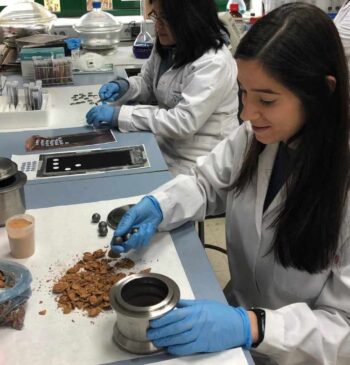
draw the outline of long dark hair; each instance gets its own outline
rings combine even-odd
[[[259,20],[242,39],[235,53],[235,59],[257,60],[268,74],[294,93],[301,100],[304,110],[305,124],[300,135],[294,169],[287,183],[287,195],[285,203],[274,222],[275,234],[272,248],[278,261],[285,267],[292,267],[312,273],[320,272],[328,267],[333,261],[336,252],[345,203],[349,188],[349,144],[348,73],[345,55],[337,30],[333,23],[323,11],[316,7],[305,3],[291,3],[279,7]],[[258,155],[265,146],[253,138],[245,158],[240,174],[233,185],[234,193],[239,194],[252,179],[257,170]],[[336,85],[332,88],[326,78],[329,74],[336,79]]]
[[[216,5],[214,0],[157,0],[160,4],[162,11],[162,15],[166,20],[176,40],[176,50],[174,63],[173,67],[178,68],[197,59],[210,49],[220,49],[224,43],[224,39],[222,31],[228,33],[222,22],[218,18]],[[156,49],[160,56],[164,58],[165,52],[157,37],[156,44]],[[155,0],[150,0],[151,4]]]

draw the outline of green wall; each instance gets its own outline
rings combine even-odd
[[[57,14],[60,17],[78,17],[86,13],[86,0],[61,0],[61,12]],[[139,15],[139,1],[125,2],[118,0],[113,0],[114,7],[118,10],[108,11],[113,14],[121,16],[126,15]],[[219,11],[225,11],[226,7],[227,0],[214,0],[217,4]],[[44,5],[44,0],[34,0],[38,3]],[[4,7],[0,7],[1,11]]]

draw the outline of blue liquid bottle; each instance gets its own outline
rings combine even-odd
[[[151,36],[148,32],[144,30],[144,19],[143,21],[142,19],[140,32],[136,38],[133,45],[133,53],[135,57],[141,59],[145,59],[149,57],[152,51],[153,45],[153,40]],[[143,16],[143,4],[142,0],[140,2],[140,8],[141,16]]]
[[[144,32],[139,34],[135,41],[133,45],[133,53],[135,57],[141,59],[145,59],[149,57],[152,51],[153,45],[153,41],[151,37],[148,32]]]

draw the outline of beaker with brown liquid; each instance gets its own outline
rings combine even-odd
[[[5,224],[8,236],[10,247],[11,255],[15,258],[20,259],[29,257],[33,255],[35,251],[35,247],[34,230],[35,222],[34,217],[28,214],[19,214],[11,217],[7,220]]]

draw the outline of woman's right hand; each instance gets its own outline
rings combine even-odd
[[[163,218],[163,215],[158,201],[152,196],[146,196],[141,201],[126,212],[115,230],[111,244],[111,251],[118,253],[123,253],[127,252],[131,249],[136,249],[148,245],[156,231]],[[132,232],[133,228],[138,228],[126,241],[116,244],[116,240],[115,237],[122,237],[131,232]]]
[[[109,82],[101,86],[99,92],[100,100],[108,102],[113,102],[119,99],[121,95],[120,94],[120,93],[121,88],[118,82]]]

